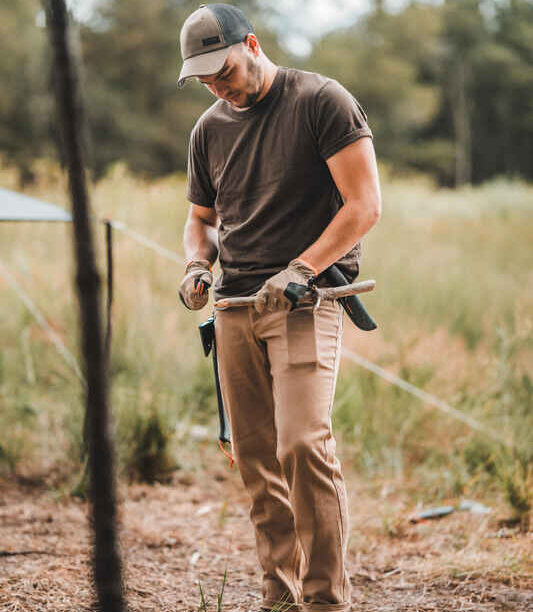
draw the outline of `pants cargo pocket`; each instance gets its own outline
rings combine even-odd
[[[286,320],[286,333],[289,365],[309,365],[316,364],[317,360],[317,344],[315,322],[313,307],[301,307],[287,313]]]

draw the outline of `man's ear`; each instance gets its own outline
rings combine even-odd
[[[259,55],[260,49],[260,45],[255,34],[249,33],[246,38],[244,42],[245,47],[255,56]]]

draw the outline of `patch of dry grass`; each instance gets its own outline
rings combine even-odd
[[[494,513],[487,517],[458,512],[441,520],[412,525],[407,521],[414,507],[407,492],[396,482],[380,480],[364,481],[345,468],[349,498],[351,534],[347,559],[354,609],[376,612],[417,610],[446,612],[452,610],[496,611],[504,609],[528,612],[533,596],[532,538],[515,530],[499,531],[498,520],[504,510],[499,500],[493,498]],[[227,568],[227,582],[221,609],[225,612],[257,612],[260,604],[261,572],[256,558],[254,534],[248,517],[249,501],[237,472],[226,467],[214,449],[204,448],[202,466],[175,476],[171,486],[121,485],[119,492],[122,554],[124,558],[128,600],[131,611],[197,612],[200,604],[199,583],[210,602],[206,609],[215,612],[223,576]],[[3,554],[0,558],[0,610],[39,611],[93,610],[90,573],[87,505],[71,498],[54,496],[41,489],[22,487],[0,482],[0,538]]]

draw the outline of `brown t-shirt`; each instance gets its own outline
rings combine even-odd
[[[219,233],[219,256],[222,272],[214,286],[215,298],[254,294],[269,277],[284,269],[288,263],[315,242],[343,204],[342,198],[324,161],[344,147],[362,137],[373,137],[364,112],[354,97],[336,81],[318,74],[291,68],[279,67],[270,89],[262,99],[247,110],[235,111],[227,101],[218,99],[199,119],[190,134],[187,199],[194,204],[214,208],[220,220]],[[336,263],[351,282],[357,276],[359,268],[360,243]]]

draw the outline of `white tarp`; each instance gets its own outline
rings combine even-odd
[[[72,221],[71,215],[66,211],[61,208],[12,191],[0,188],[0,221],[44,221],[48,222],[57,221]]]

